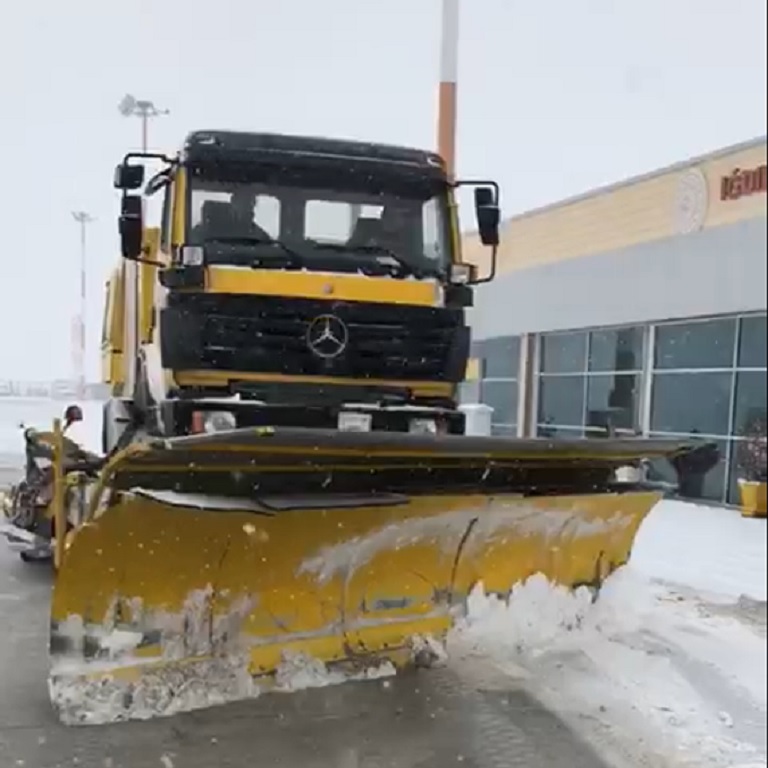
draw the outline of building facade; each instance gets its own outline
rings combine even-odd
[[[764,137],[507,220],[503,225],[496,280],[478,288],[472,316],[473,358],[463,399],[491,405],[495,433],[525,436],[603,436],[608,432],[679,437],[695,435],[718,441],[722,461],[707,475],[703,495],[709,500],[735,502],[744,437],[766,418],[766,360],[767,252],[766,141]],[[484,256],[475,235],[465,236],[465,259],[482,265]]]

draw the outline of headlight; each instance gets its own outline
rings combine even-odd
[[[409,425],[409,433],[416,434],[437,434],[438,430],[438,426],[436,420],[432,419],[415,418],[410,420]]]
[[[181,250],[181,261],[184,266],[201,266],[204,261],[204,252],[202,247],[196,246],[184,246]]]
[[[234,414],[226,411],[213,411],[204,413],[202,423],[204,432],[209,433],[236,429],[236,420]]]

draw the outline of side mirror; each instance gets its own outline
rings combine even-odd
[[[119,228],[122,256],[127,259],[136,260],[140,258],[142,252],[143,238],[143,220],[142,199],[140,195],[124,195],[121,204],[121,213],[119,219]]]
[[[113,184],[116,189],[125,190],[135,190],[140,188],[143,183],[145,170],[143,165],[137,165],[119,164],[115,169]]]
[[[476,214],[479,236],[482,244],[486,246],[499,246],[499,238],[500,211],[494,190],[490,187],[476,187],[474,194]]]

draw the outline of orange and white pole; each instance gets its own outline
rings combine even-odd
[[[457,93],[459,36],[459,0],[442,0],[442,19],[440,73],[438,112],[438,152],[444,159],[449,178],[455,178],[456,150]]]

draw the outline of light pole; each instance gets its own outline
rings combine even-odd
[[[78,224],[80,228],[80,309],[77,327],[77,338],[75,346],[76,368],[78,395],[80,399],[85,398],[86,380],[86,328],[87,306],[87,239],[86,234],[87,226],[95,220],[87,211],[72,211],[73,218]]]
[[[456,154],[457,92],[460,16],[459,0],[442,0],[442,19],[439,96],[438,103],[438,120],[437,137],[438,153],[444,158],[449,179],[455,176]]]
[[[169,114],[169,110],[165,109],[158,109],[151,100],[139,100],[130,94],[126,94],[118,105],[119,112],[125,117],[139,117],[141,120],[141,148],[144,153],[148,148],[148,119]]]

